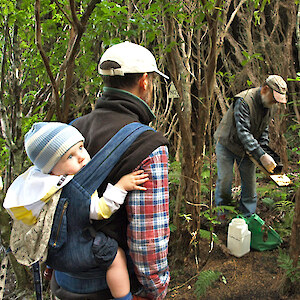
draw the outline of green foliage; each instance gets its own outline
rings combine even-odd
[[[293,161],[298,165],[298,169],[300,172],[300,149],[299,145],[300,131],[300,124],[293,124],[291,125],[290,125],[286,134],[287,140],[290,146],[288,150],[289,157],[297,158],[297,161]]]
[[[205,295],[207,288],[211,286],[212,284],[218,280],[222,274],[220,272],[216,271],[208,270],[204,270],[206,271],[202,271],[198,276],[198,278],[195,285],[195,290],[194,292],[197,297],[198,300],[199,298],[200,300],[201,296]]]
[[[297,77],[295,78],[288,78],[287,81],[293,81],[300,82],[300,72],[297,72]]]
[[[191,214],[187,214],[183,213],[178,215],[182,218],[188,223],[191,221],[192,221]]]
[[[175,232],[177,228],[173,223],[170,223],[169,226],[170,232]]]
[[[271,210],[270,214],[275,218],[272,226],[279,234],[282,238],[290,236],[291,232],[294,214],[294,196],[297,190],[300,186],[300,178],[299,174],[300,168],[300,152],[299,147],[300,127],[298,123],[290,125],[287,131],[286,136],[289,147],[288,150],[289,161],[292,168],[292,173],[288,175],[293,183],[291,186],[286,188],[282,187],[280,188],[276,186],[274,188],[274,183],[261,185],[257,189],[258,194],[264,204]],[[296,79],[291,79],[288,81],[300,81],[299,72]]]
[[[251,80],[247,80],[247,84],[250,88],[251,87],[253,83],[252,82]]]
[[[181,171],[181,162],[175,161],[174,161],[170,163],[169,170],[169,180],[170,184],[173,184],[178,185],[180,183]]]
[[[209,204],[202,202],[203,206],[201,210],[200,217],[203,222],[208,229],[209,227],[209,231],[204,230],[200,229],[199,234],[200,239],[201,238],[209,239],[212,231],[214,241],[217,241],[217,236],[213,232],[215,226],[221,223],[218,219],[217,215],[226,212],[229,219],[237,215],[238,213],[235,207],[228,205],[220,206],[209,208]],[[174,161],[170,163],[169,170],[169,177],[170,199],[170,216],[172,216],[175,208],[175,200],[177,188],[180,184],[181,172],[181,162]],[[210,190],[210,179],[212,174],[213,178],[216,178],[217,172],[215,165],[214,165],[211,173],[210,168],[209,161],[205,159],[201,174],[201,194],[209,196]],[[189,229],[189,223],[192,221],[191,214],[187,214],[183,208],[179,216]],[[171,231],[176,231],[175,225],[174,227],[170,227]]]
[[[275,202],[274,201],[272,198],[264,197],[266,198],[262,198],[262,200],[263,204],[270,208],[273,207]]]
[[[274,188],[274,183],[266,183],[268,184],[261,185],[258,187],[257,188],[257,192],[260,198],[264,199],[265,198],[269,198],[274,200],[274,202],[282,200],[286,200],[289,194],[289,190],[281,187],[282,188],[280,188],[276,186]]]
[[[1,157],[0,164],[0,170],[4,170],[6,165],[9,160],[9,150],[6,145],[4,139],[0,138],[0,153]]]
[[[293,266],[293,262],[289,255],[285,252],[283,250],[279,249],[279,253],[278,258],[277,260],[280,267],[284,270],[287,277],[288,278],[289,278],[292,283],[299,282],[300,282],[300,257],[299,259],[296,267]]]
[[[291,232],[292,225],[294,213],[294,203],[292,199],[296,189],[274,187],[274,184],[265,184],[265,185],[258,187],[257,191],[264,205],[270,209],[270,215],[274,216],[275,220],[272,226],[278,232],[281,237],[285,237],[290,236]]]
[[[222,223],[219,221],[217,216],[220,214],[226,213],[227,214],[227,218],[229,219],[234,216],[238,214],[238,213],[234,206],[224,205],[220,205],[222,206],[215,206],[211,208],[211,212],[210,213],[210,209],[202,210],[200,214],[201,218],[203,218],[203,222],[208,223],[208,225],[211,229],[212,230],[214,225],[217,225]]]
[[[274,227],[281,237],[290,236],[293,222],[294,214],[294,208],[295,204],[291,201],[286,200],[280,201],[274,203],[274,208],[275,212],[277,212],[279,217],[281,221],[280,223],[276,223],[275,222]]]
[[[234,74],[230,74],[232,73],[219,71],[217,72],[217,76],[220,76],[224,82],[228,83],[229,85],[234,82],[236,75]]]
[[[255,22],[255,26],[260,25],[260,15],[264,10],[267,3],[270,3],[270,0],[254,0],[254,6],[256,10],[255,10],[253,14]]]
[[[283,201],[279,201],[274,204],[276,210],[279,212],[293,211],[294,209],[294,203],[291,201],[285,200],[281,200]]]
[[[250,62],[252,60],[257,59],[263,61],[263,58],[260,53],[255,53],[251,55],[249,55],[246,51],[242,51],[242,55],[243,54],[245,58],[246,59],[241,62],[242,67],[243,66],[244,66]]]
[[[199,234],[200,238],[210,239],[210,233],[214,231],[214,226],[220,224],[217,215],[226,212],[229,219],[234,216],[238,214],[238,213],[234,206],[222,206],[212,207],[210,211],[208,204],[207,206],[204,201],[201,211],[200,217],[209,229],[209,231],[204,230],[200,229]],[[170,163],[169,170],[169,177],[170,199],[170,216],[173,217],[173,212],[175,208],[175,200],[177,188],[180,184],[181,172],[181,162],[174,161]],[[215,179],[217,172],[214,165],[211,173],[209,162],[205,159],[201,174],[201,191],[202,195],[209,195],[210,189],[210,180],[211,174]],[[179,215],[182,220],[187,224],[187,227],[189,227],[189,223],[192,221],[191,214],[187,214],[183,209]],[[175,231],[177,229],[174,226],[170,227],[171,231]],[[214,241],[216,242],[217,236],[213,234]]]
[[[298,171],[300,171],[300,150],[299,146],[300,130],[300,125],[296,122],[291,124],[290,124],[285,135],[288,145],[289,145],[288,150],[289,161],[296,163],[298,166]],[[290,81],[295,82],[300,82],[300,72],[298,72],[296,78],[289,78],[286,80]],[[296,186],[300,186],[299,180],[299,176],[294,182]],[[300,105],[299,102],[300,104],[299,98],[298,101],[294,102],[294,105],[298,106],[298,109]],[[293,172],[297,172],[296,171],[294,166]],[[298,99],[298,95],[297,94],[293,96],[296,96]],[[297,161],[294,160],[296,159]]]
[[[176,200],[176,196],[179,184],[180,184],[181,170],[181,163],[176,161],[174,161],[170,163],[169,168],[169,203],[170,217],[172,220],[174,209],[175,211]],[[175,231],[177,229],[175,228],[171,228]]]
[[[213,181],[217,174],[217,170],[215,166],[212,166],[212,170],[210,167],[209,161],[206,159],[205,158],[201,173],[201,190],[202,194],[207,195],[209,195],[210,191],[210,184],[211,176]]]
[[[28,132],[34,123],[43,121],[45,113],[41,113],[43,114],[38,114],[34,115],[31,117],[26,117],[22,119],[22,131],[26,133],[27,132]]]
[[[210,241],[211,240],[211,236],[212,234],[212,238],[214,242],[218,243],[219,240],[217,235],[213,232],[208,231],[203,229],[200,229],[199,232],[200,237]]]

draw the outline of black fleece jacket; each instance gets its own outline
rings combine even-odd
[[[92,157],[107,143],[114,134],[127,124],[134,122],[138,122],[147,125],[153,120],[154,116],[148,105],[144,101],[132,94],[122,90],[109,88],[104,88],[104,92],[100,99],[98,100],[94,111],[74,121],[73,125],[82,133],[85,138],[85,147]],[[140,135],[124,154],[107,178],[99,188],[98,191],[99,195],[103,194],[108,182],[115,184],[121,177],[135,169],[138,165],[158,147],[164,145],[168,145],[168,141],[161,133],[152,131],[147,131]],[[95,221],[94,226],[96,230],[100,230],[117,240],[119,244],[123,249],[127,248],[126,234],[127,220],[125,204],[120,209],[107,220]]]

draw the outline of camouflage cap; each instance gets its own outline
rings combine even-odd
[[[287,84],[281,76],[277,75],[270,75],[266,80],[266,84],[272,89],[275,100],[280,103],[287,103],[286,95],[287,91]]]

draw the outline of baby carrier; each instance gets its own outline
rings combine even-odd
[[[146,125],[138,123],[132,123],[125,126],[117,133],[110,140],[93,158],[84,168],[80,170],[68,184],[63,188],[54,218],[48,249],[47,264],[57,271],[64,272],[79,279],[85,279],[105,278],[105,273],[97,261],[97,256],[93,249],[97,234],[92,232],[93,228],[89,220],[90,202],[91,196],[107,177],[122,155],[135,140],[139,135],[148,130],[154,130]],[[96,279],[94,289],[99,288],[96,283]]]
[[[89,288],[99,289],[98,280],[105,278],[105,271],[101,267],[97,261],[97,254],[94,250],[94,243],[97,238],[97,234],[91,224],[89,216],[91,196],[103,182],[109,174],[124,153],[137,138],[144,132],[150,130],[154,130],[150,127],[136,122],[127,125],[120,129],[83,169],[82,168],[62,190],[55,212],[48,246],[48,253],[46,263],[55,270],[60,271],[75,277],[80,281],[80,278],[85,279],[96,279],[94,282],[94,287],[89,284]],[[37,262],[32,265],[35,272],[34,280],[36,284],[36,295],[41,295],[41,286],[39,270],[39,263]],[[45,257],[40,257],[40,261],[45,261]],[[83,289],[82,293],[86,293]]]

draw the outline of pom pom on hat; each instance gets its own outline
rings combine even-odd
[[[51,172],[51,171],[58,162],[63,155],[72,147],[79,142],[84,140],[84,138],[80,132],[74,127],[63,123],[55,122],[40,122],[34,124],[30,130],[26,133],[25,138],[25,149],[28,156],[33,164],[40,169],[43,173],[47,174]]]

